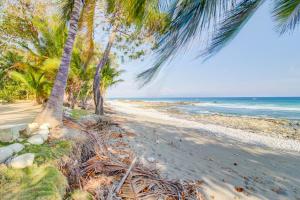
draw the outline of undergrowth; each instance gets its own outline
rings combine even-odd
[[[85,116],[90,114],[90,112],[86,110],[80,109],[72,109],[71,113],[71,117],[76,120],[80,119],[80,117]]]
[[[30,153],[34,153],[35,155],[34,165],[23,169],[15,169],[7,167],[4,165],[0,165],[0,200],[58,200],[63,198],[68,185],[66,177],[60,172],[55,163],[62,157],[69,154],[72,150],[72,142],[64,140],[55,140],[48,143],[44,143],[43,145],[26,145],[24,149],[17,154]]]
[[[50,162],[55,161],[65,155],[68,155],[72,150],[72,142],[64,140],[58,141],[59,140],[55,140],[48,143],[44,143],[43,145],[31,145],[25,146],[25,148],[20,152],[17,154],[29,153],[33,153],[35,154],[35,158],[34,163],[38,164],[39,165]]]
[[[21,169],[13,169],[2,165],[0,168],[0,196],[2,200],[57,200],[62,199],[65,194],[66,189],[68,184],[66,179],[56,167],[47,165],[39,166],[35,165],[27,168]]]

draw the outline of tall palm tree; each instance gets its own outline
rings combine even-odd
[[[169,29],[159,40],[158,44],[159,48],[156,52],[158,56],[153,66],[140,74],[136,77],[142,80],[144,84],[145,84],[152,80],[166,62],[172,59],[183,47],[187,48],[192,39],[202,37],[206,40],[210,41],[208,46],[199,54],[207,58],[215,54],[233,39],[248,20],[255,12],[266,0],[203,0],[199,1],[189,0],[169,0],[171,1],[166,1],[162,4],[172,20]],[[279,0],[277,1],[273,1],[274,4],[272,13],[275,21],[276,21],[278,30],[280,34],[295,30],[300,21],[300,0]],[[148,0],[139,0],[140,5],[145,1],[150,1]],[[204,44],[199,46],[202,50],[205,45]]]
[[[74,0],[74,4],[69,23],[69,27],[68,36],[64,48],[60,66],[52,90],[51,94],[47,103],[45,107],[41,113],[37,117],[35,121],[39,123],[48,122],[54,127],[62,124],[62,120],[63,110],[63,104],[64,94],[67,82],[68,74],[72,52],[73,46],[77,32],[78,28],[78,21],[80,16],[83,0]]]
[[[113,86],[124,81],[121,79],[119,79],[120,75],[125,71],[123,70],[118,70],[114,67],[112,67],[110,63],[107,63],[103,68],[101,71],[101,74],[102,80],[100,84],[100,90],[101,94],[100,105],[101,103],[100,110],[101,108],[100,113],[104,113],[104,105],[103,107],[104,102],[103,97],[105,94],[108,88]]]
[[[109,55],[112,47],[115,41],[119,28],[126,27],[132,27],[139,31],[143,29],[149,34],[147,35],[153,35],[161,33],[164,31],[167,19],[165,14],[160,11],[158,5],[158,0],[153,0],[145,1],[142,3],[136,0],[131,0],[127,1],[121,0],[107,0],[107,9],[106,11],[107,15],[112,16],[110,20],[112,28],[109,37],[108,42],[105,49],[103,54],[97,66],[93,84],[93,88],[95,108],[95,113],[98,114],[103,115],[103,102],[101,102],[101,98],[103,100],[102,94],[100,89],[101,81],[101,72],[104,67],[107,63],[109,59]]]

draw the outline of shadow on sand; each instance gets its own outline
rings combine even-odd
[[[162,174],[170,178],[194,180],[204,180],[203,188],[205,195],[211,199],[300,199],[300,157],[299,153],[293,152],[286,152],[242,143],[225,136],[220,137],[206,131],[168,125],[140,120],[142,119],[130,118],[127,114],[124,124],[125,129],[136,132],[137,137],[129,139],[129,143],[133,146],[136,152],[141,158],[146,160],[150,157],[154,157],[157,161],[156,166],[161,170]]]

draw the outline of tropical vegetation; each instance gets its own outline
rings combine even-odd
[[[204,37],[208,42],[208,46],[199,45],[201,49],[200,55],[207,58],[215,54],[235,36],[247,21],[264,2],[264,0],[229,0],[207,1],[176,0],[172,1],[146,0],[108,0],[104,1],[90,0],[62,0],[57,4],[53,4],[52,0],[46,1],[17,0],[7,1],[1,3],[0,23],[1,27],[0,34],[1,53],[0,58],[0,90],[0,96],[3,101],[11,102],[16,99],[34,99],[38,103],[45,103],[44,109],[37,118],[37,122],[47,121],[55,126],[61,124],[64,100],[70,107],[80,106],[86,108],[89,101],[93,98],[96,114],[103,114],[103,95],[107,88],[121,81],[119,77],[123,71],[116,68],[127,59],[141,59],[154,49],[158,57],[152,67],[138,75],[147,84],[157,73],[163,64],[172,58],[195,37]],[[272,13],[277,24],[277,29],[280,34],[294,30],[299,23],[300,16],[299,1],[281,0],[275,2]],[[99,42],[95,38],[99,37],[99,30],[105,37],[105,42]]]

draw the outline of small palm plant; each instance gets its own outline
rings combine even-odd
[[[27,69],[26,72],[22,73],[17,71],[14,71],[10,72],[10,77],[14,80],[18,81],[25,86],[28,91],[28,93],[30,93],[34,94],[36,102],[41,105],[47,98],[50,92],[51,87],[51,83],[45,78],[45,73],[43,72],[34,71],[33,69]]]
[[[100,85],[100,89],[102,94],[105,94],[108,88],[117,84],[121,82],[123,82],[123,80],[119,78],[122,73],[124,73],[124,70],[119,70],[107,64],[103,69],[101,72],[102,80],[101,84]]]
[[[119,79],[120,75],[125,71],[123,70],[119,70],[111,66],[110,63],[107,63],[103,68],[101,71],[101,77],[102,77],[100,85],[100,95],[101,93],[100,100],[100,114],[103,115],[104,113],[104,107],[103,105],[104,101],[103,97],[105,94],[108,88],[117,84],[124,81],[121,79]]]

